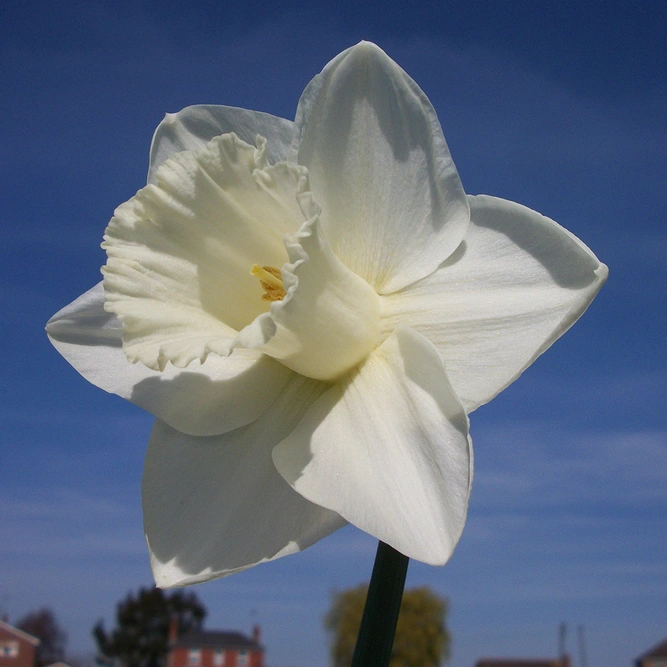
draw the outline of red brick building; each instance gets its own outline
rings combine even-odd
[[[168,656],[167,667],[264,667],[264,648],[260,643],[260,631],[259,626],[254,627],[252,639],[238,632],[216,631],[208,631],[190,632],[171,642]]]
[[[3,621],[0,621],[0,667],[34,667],[35,657],[35,649],[39,645],[40,640],[14,627]]]

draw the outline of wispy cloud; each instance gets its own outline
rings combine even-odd
[[[498,509],[512,506],[530,509],[566,507],[581,503],[592,504],[612,503],[629,508],[667,500],[667,489],[663,483],[667,473],[667,431],[590,433],[570,432],[553,422],[503,427],[497,425],[478,436],[483,443],[484,456],[478,459],[474,493],[479,506]]]
[[[4,536],[0,546],[0,554],[4,556],[74,560],[91,556],[123,557],[129,554],[145,554],[145,545],[141,531],[141,520],[138,503],[122,502],[115,498],[103,497],[62,488],[45,490],[30,489],[22,499],[15,494],[0,496],[0,533]]]

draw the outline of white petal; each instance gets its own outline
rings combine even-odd
[[[196,150],[204,147],[216,136],[233,132],[242,140],[249,144],[255,144],[257,134],[267,138],[267,155],[270,163],[285,161],[292,138],[292,122],[266,113],[232,107],[212,105],[195,105],[187,107],[175,114],[167,114],[155,131],[150,152],[150,164],[147,182],[155,182],[155,173],[158,167],[175,153],[186,150]]]
[[[107,308],[123,321],[123,349],[131,361],[140,361],[151,368],[163,369],[168,361],[181,368],[195,359],[203,361],[210,352],[227,355],[234,335],[269,307],[261,299],[263,292],[258,280],[249,273],[253,264],[280,266],[288,259],[283,240],[285,233],[296,232],[304,220],[296,195],[298,181],[304,177],[304,168],[282,163],[267,167],[263,143],[256,149],[232,134],[216,137],[201,151],[177,153],[156,171],[156,184],[147,186],[118,208],[108,227],[103,246],[109,258],[103,270]]]
[[[312,501],[336,511],[347,520],[408,556],[432,564],[443,564],[450,557],[465,524],[470,486],[470,445],[467,417],[449,385],[443,364],[436,350],[427,340],[405,327],[399,327],[351,378],[334,386],[317,401],[292,433],[274,449],[273,458],[277,468],[294,489]]]
[[[163,372],[153,371],[140,363],[130,364],[122,350],[122,326],[117,318],[104,310],[104,291],[100,283],[51,318],[47,325],[47,332],[52,343],[68,362],[90,382],[107,391],[118,395],[147,410],[174,428],[192,435],[209,435],[222,433],[246,425],[261,415],[274,400],[291,377],[292,372],[281,364],[253,350],[238,350],[225,359],[211,354],[204,364],[181,369],[168,365]]]
[[[261,316],[239,334],[237,344],[257,348],[277,359],[300,374],[316,379],[333,380],[361,362],[379,342],[379,298],[370,285],[348,269],[334,255],[321,229],[318,219],[314,217],[293,237],[285,240],[291,263],[282,268],[283,283],[287,293],[283,300],[272,303],[270,313]]]
[[[152,433],[147,454],[143,482],[144,525],[155,579],[159,587],[182,586],[230,574],[262,562],[300,551],[344,525],[345,521],[338,515],[309,502],[293,491],[276,471],[271,460],[271,450],[293,427],[324,388],[321,383],[296,377],[265,414],[249,426],[220,436],[196,438],[183,435],[158,421]]]
[[[436,273],[400,292],[383,298],[384,326],[389,333],[400,321],[420,332],[435,344],[444,359],[451,384],[468,412],[490,400],[516,378],[581,316],[605,281],[608,270],[583,243],[552,220],[518,204],[487,196],[471,197],[471,224],[464,243]]]
[[[322,222],[333,251],[349,268],[370,283],[380,293],[390,293],[428,275],[455,250],[464,236],[469,220],[468,204],[434,109],[425,95],[413,80],[376,45],[363,42],[339,54],[308,86],[300,99],[295,124],[295,138],[292,148],[293,159],[308,167],[314,196],[323,207]]]

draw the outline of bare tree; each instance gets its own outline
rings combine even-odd
[[[199,630],[206,615],[206,610],[195,594],[176,591],[165,594],[160,588],[141,588],[136,595],[129,593],[126,598],[117,605],[116,618],[116,627],[110,633],[106,632],[102,621],[98,622],[92,630],[98,649],[98,663],[102,665],[120,665],[124,667],[164,667],[168,648],[169,625],[173,618],[177,621],[179,635],[192,630]]]
[[[17,622],[16,627],[39,639],[41,643],[36,647],[35,667],[43,667],[59,661],[64,661],[67,635],[57,622],[54,612],[48,606],[33,612],[29,613]]]

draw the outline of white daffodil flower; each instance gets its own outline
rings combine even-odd
[[[51,318],[46,330],[58,351],[91,382],[152,412],[157,418],[148,446],[143,483],[145,530],[157,585],[183,585],[222,576],[302,549],[349,522],[413,558],[436,565],[448,561],[465,523],[472,476],[472,453],[467,414],[499,393],[578,319],[603,284],[608,271],[582,242],[550,219],[517,204],[488,196],[466,197],[433,108],[421,89],[378,46],[363,42],[333,59],[303,92],[294,123],[262,113],[223,106],[194,106],[164,118],[152,143],[148,185],[117,209],[106,231],[104,280]]]

